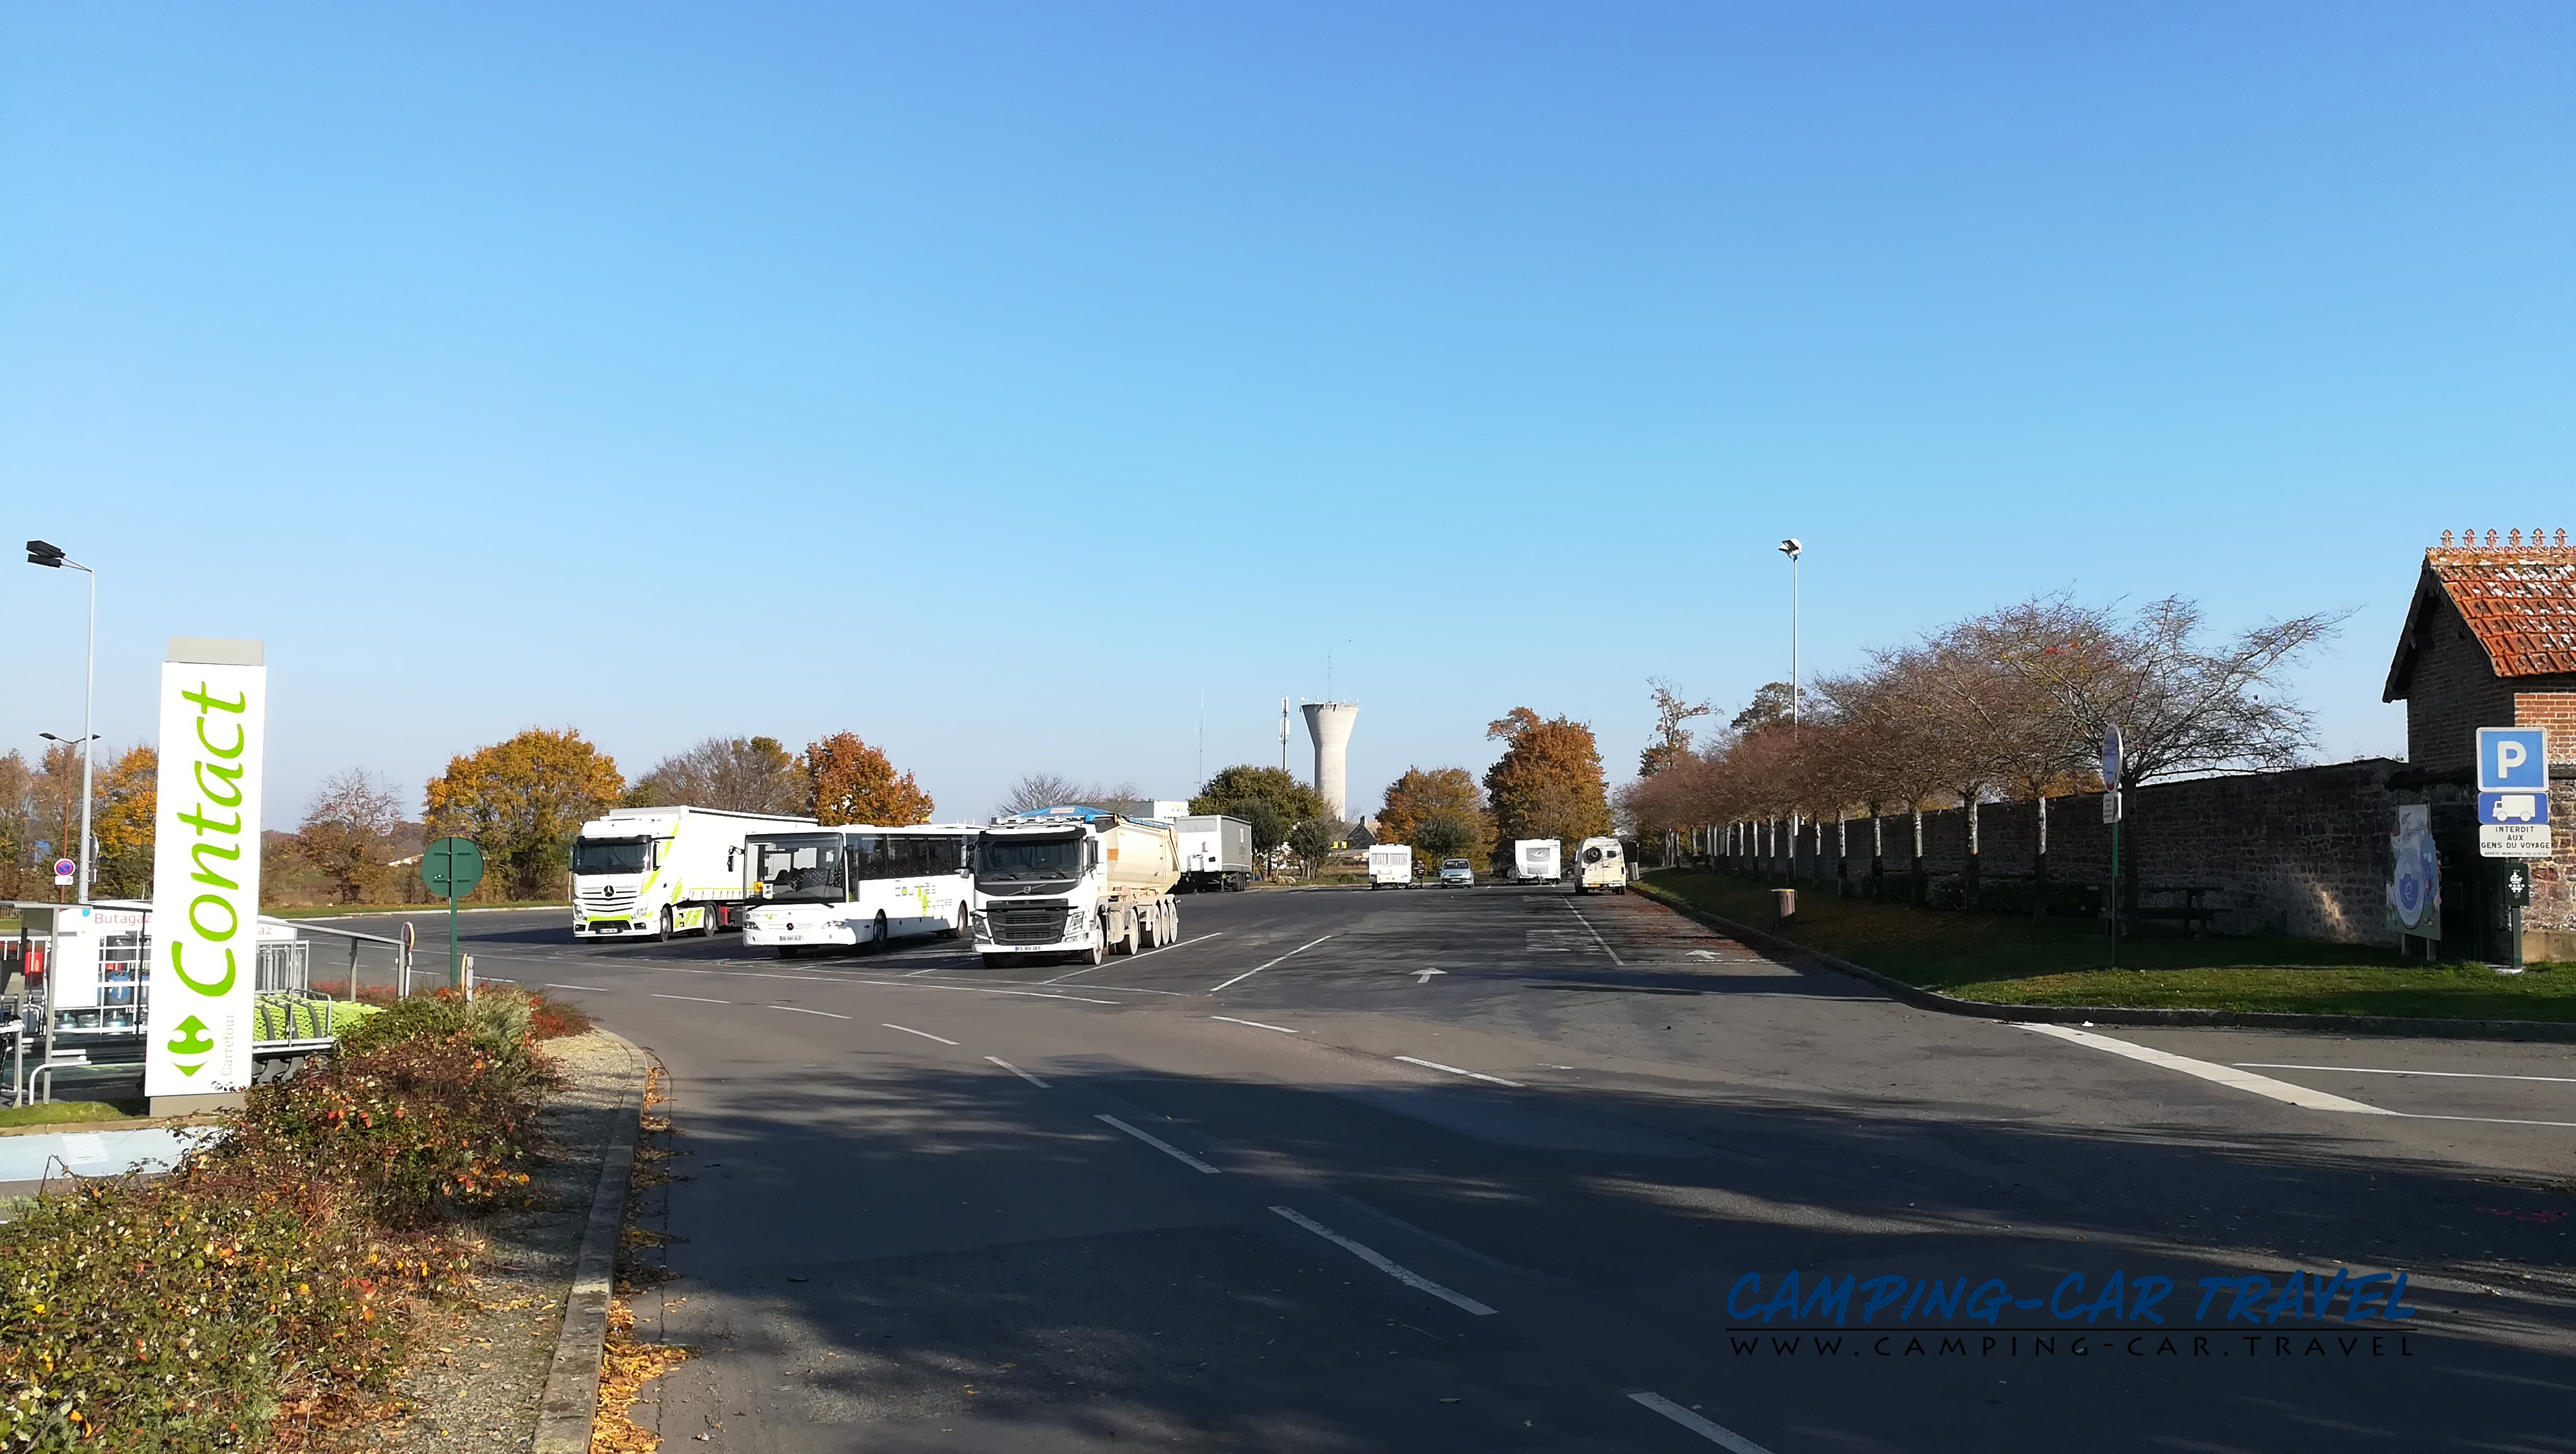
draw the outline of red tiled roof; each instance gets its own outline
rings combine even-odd
[[[2447,596],[2485,650],[2501,678],[2576,672],[2576,546],[2539,544],[2536,530],[2533,545],[2442,546],[2426,550],[2424,573],[2391,669],[2388,700],[2403,694],[2430,590],[2436,586]]]

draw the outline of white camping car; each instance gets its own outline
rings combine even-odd
[[[880,953],[894,938],[923,934],[963,935],[968,926],[972,845],[981,828],[970,824],[875,827],[853,825],[751,834],[746,841],[760,903],[746,913],[746,945],[776,948],[781,958],[793,958],[810,948],[854,948]]]
[[[1579,893],[1606,891],[1625,894],[1628,880],[1625,856],[1619,840],[1609,837],[1595,837],[1584,840],[1577,851],[1580,865],[1577,889]]]
[[[1372,890],[1382,887],[1406,887],[1413,882],[1413,853],[1410,845],[1400,844],[1372,845],[1367,851],[1370,886]]]
[[[1514,844],[1514,879],[1518,882],[1561,882],[1563,877],[1559,841],[1552,839],[1516,840]]]
[[[662,939],[689,932],[711,936],[721,926],[740,924],[737,915],[754,893],[744,838],[754,832],[814,827],[814,820],[680,806],[616,808],[582,826],[572,848],[573,934],[576,940],[653,936]]]

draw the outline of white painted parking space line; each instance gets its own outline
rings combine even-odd
[[[1205,1174],[1220,1174],[1222,1170],[1112,1115],[1100,1114],[1095,1117],[1124,1133],[1157,1149]]]
[[[1051,1088],[1050,1083],[1042,1078],[1037,1077],[998,1057],[989,1055],[985,1057],[988,1061],[1009,1071],[1023,1080],[1042,1088]]]
[[[1587,918],[1567,900],[1568,908],[1589,933],[1595,943],[1615,966],[1625,964],[1610,947]]]
[[[1300,1034],[1294,1029],[1220,1015],[1210,1015],[1211,1019],[1288,1034]]]
[[[1128,962],[1173,950],[1184,948],[1218,937],[1223,937],[1223,930],[1210,933],[1125,957]],[[1087,965],[1063,975],[1054,977],[1041,983],[1051,984],[1102,968],[1119,961],[1112,961],[1096,966]]]
[[[2227,1066],[2178,1055],[2110,1037],[2059,1025],[2021,1022],[2018,1028],[2129,1058],[2305,1108],[2368,1115],[2396,1115],[2400,1113]]]
[[[941,972],[951,967],[946,965],[934,965],[924,969],[908,972],[904,977],[908,978],[915,977]]]
[[[2576,1127],[2576,1122],[2532,1120],[2403,1112],[2389,1112],[2389,1114],[2408,1119],[2424,1119],[2445,1121],[2542,1127]]]
[[[1367,1246],[1347,1238],[1285,1206],[1272,1206],[1269,1210],[1298,1226],[1341,1247],[1368,1264],[1404,1284],[1440,1298],[1473,1315],[1490,1316],[1496,1313],[1495,1309],[1410,1271]]]
[[[1327,934],[1260,965],[1216,986],[1207,993],[1213,994],[1251,977],[1287,959],[1335,936]]]
[[[2576,1084],[2576,1077],[2561,1077],[2391,1069],[2273,1063],[2256,1063],[2240,1062],[2235,1064],[2241,1068],[2274,1068],[2372,1075],[2420,1076],[2446,1078],[2470,1078],[2570,1084]]]
[[[734,1002],[717,999],[656,993],[652,993],[649,997],[711,1004],[728,1005]]]
[[[776,1010],[846,1020],[850,1020],[851,1016],[793,1006],[772,1004],[766,1007]]]
[[[554,988],[590,992],[613,992],[613,987],[607,987],[569,984],[546,983],[541,985],[542,988]]]
[[[960,1043],[928,1032],[881,1021],[881,1027],[892,1029],[954,1047]]]
[[[1639,1391],[1628,1394],[1630,1399],[1736,1454],[1769,1454],[1768,1450],[1753,1441],[1735,1433],[1670,1400],[1652,1392]]]
[[[912,985],[903,980],[866,979],[737,971],[687,969],[668,966],[649,966],[652,972],[734,977],[765,978],[807,983],[819,983],[900,988],[917,991],[937,991],[1034,998],[1114,1006],[1116,1001],[1092,999],[1060,992],[1047,994],[1036,990],[1012,990],[973,985]]]
[[[1513,1088],[1527,1088],[1522,1083],[1410,1056],[1399,1055],[1392,1058],[1398,1061]]]

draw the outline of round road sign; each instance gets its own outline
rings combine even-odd
[[[421,874],[425,886],[433,896],[452,900],[464,897],[474,889],[483,875],[484,859],[477,845],[463,837],[446,837],[431,843],[424,852],[421,862]]]
[[[67,878],[77,875],[77,865],[72,859],[64,858],[56,861],[54,865],[54,874],[59,878]]]

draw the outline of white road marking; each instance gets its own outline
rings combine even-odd
[[[921,970],[908,972],[905,977],[917,977],[946,970],[950,966],[942,965],[935,965]]]
[[[591,992],[613,992],[613,987],[606,987],[564,984],[546,983],[540,987],[545,988],[555,988]]]
[[[659,965],[651,967],[652,972],[704,975],[720,977],[754,977],[808,983],[820,983],[975,993],[981,994],[1040,998],[1059,1001],[1114,1005],[1119,1002],[1093,999],[1062,993],[1043,993],[1033,990],[1011,990],[972,985],[911,986],[899,980],[894,981],[754,972],[686,969]]]
[[[891,1023],[881,1022],[881,1027],[893,1029],[954,1047],[961,1043],[931,1033]]]
[[[1223,935],[1223,930],[1211,933],[1125,957],[1129,961],[1155,955],[1169,950],[1181,948]],[[1101,965],[1089,965],[1039,983],[1051,984],[1090,972],[1095,969],[1107,967],[1117,961],[1106,961]]]
[[[1220,1174],[1221,1169],[1209,1164],[1170,1144],[1111,1115],[1099,1114],[1097,1118],[1124,1133],[1149,1145],[1206,1174]]]
[[[1281,1033],[1296,1034],[1301,1033],[1293,1029],[1225,1016],[1211,1015],[1211,1019],[1274,1031]]]
[[[1296,1225],[1337,1245],[1400,1282],[1440,1298],[1473,1315],[1490,1316],[1496,1313],[1495,1309],[1410,1271],[1367,1246],[1347,1238],[1285,1206],[1272,1206],[1270,1210]]]
[[[851,1016],[792,1006],[772,1004],[766,1007],[776,1010],[848,1020]]]
[[[2241,1063],[2234,1063],[2243,1068],[2278,1068],[2345,1073],[2454,1078],[2475,1078],[2571,1084],[2576,1084],[2576,1077],[2525,1076],[2488,1073],[2447,1072],[2272,1063]]]
[[[984,1058],[992,1063],[1005,1069],[1024,1080],[1042,1088],[1051,1088],[1050,1083],[1025,1071],[998,1057],[989,1055]]]
[[[650,997],[712,1004],[727,1005],[733,1003],[728,1001],[698,997],[652,993]]]
[[[2276,1079],[2253,1075],[2243,1070],[2178,1055],[2110,1037],[2060,1025],[2022,1022],[2018,1028],[2115,1054],[2305,1108],[2368,1115],[2395,1115],[2399,1113]]]
[[[1582,915],[1579,909],[1574,908],[1571,900],[1566,900],[1569,909],[1590,934],[1594,942],[1611,961],[1615,965],[1625,964],[1610,947],[1589,920]]]
[[[1418,984],[1427,984],[1431,977],[1445,975],[1446,971],[1433,967],[1427,967],[1413,972]]]
[[[1327,934],[1222,983],[1207,992],[1213,994],[1251,977],[1299,953],[1336,936]]]
[[[2443,1115],[2424,1113],[2388,1112],[2402,1118],[2545,1127],[2576,1127],[2576,1122],[2528,1120],[2482,1117]]]
[[[1764,1447],[1713,1422],[1653,1392],[1639,1391],[1628,1394],[1630,1399],[1736,1454],[1770,1454]]]
[[[1399,1055],[1392,1058],[1399,1061],[1514,1088],[1526,1088],[1522,1083],[1410,1056]]]

